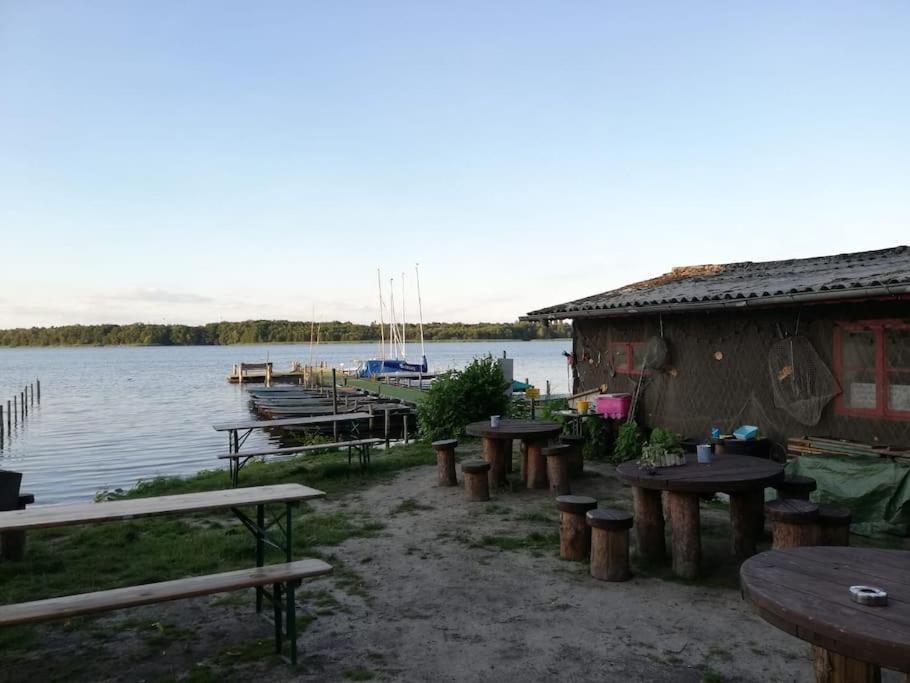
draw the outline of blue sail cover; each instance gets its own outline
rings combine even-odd
[[[409,363],[405,360],[399,359],[388,359],[384,360],[372,359],[365,362],[360,370],[359,377],[364,378],[368,378],[377,375],[395,373],[420,373],[425,374],[429,371],[426,356],[422,356],[422,364]]]

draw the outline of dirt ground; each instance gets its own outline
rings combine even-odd
[[[585,564],[559,560],[557,514],[549,492],[521,490],[496,494],[489,503],[468,503],[461,488],[438,488],[434,467],[418,467],[365,490],[317,503],[316,508],[345,511],[386,525],[375,537],[351,539],[324,552],[344,565],[336,575],[305,583],[300,592],[302,621],[308,622],[299,639],[301,663],[296,672],[272,654],[271,626],[251,613],[249,594],[236,594],[124,611],[109,617],[41,627],[41,640],[16,671],[0,671],[2,680],[254,680],[534,681],[552,679],[579,681],[812,681],[808,644],[777,630],[753,615],[736,588],[736,565],[728,556],[728,517],[721,505],[703,505],[705,581],[689,584],[672,579],[666,569],[633,568],[637,574],[627,583],[606,583],[590,578]],[[587,475],[573,484],[574,493],[597,497],[602,507],[630,508],[630,493],[611,474],[611,466],[587,465]],[[885,681],[903,679],[886,674]]]

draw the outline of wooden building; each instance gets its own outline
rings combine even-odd
[[[726,431],[750,423],[779,443],[796,436],[826,436],[901,447],[910,447],[910,248],[903,246],[884,250],[772,262],[749,262],[679,268],[650,280],[528,313],[524,319],[542,321],[572,319],[574,388],[578,392],[599,387],[610,393],[639,393],[636,418],[648,427],[661,426],[691,437],[704,438],[714,426]]]

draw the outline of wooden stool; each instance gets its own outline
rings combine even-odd
[[[591,531],[586,520],[586,513],[597,508],[597,502],[594,498],[583,496],[561,495],[556,498],[557,507],[560,513],[560,557],[567,560],[582,561],[587,559],[590,551],[591,537]]]
[[[500,439],[483,438],[483,458],[490,466],[488,474],[490,488],[494,489],[499,488],[504,488],[507,486],[506,467],[503,447]]]
[[[560,495],[567,495],[570,493],[569,476],[569,453],[570,447],[567,445],[555,445],[543,449],[543,453],[546,458],[547,468],[547,475],[549,482],[549,490]]]
[[[809,477],[796,475],[796,476],[787,477],[781,484],[774,485],[779,499],[796,499],[809,500],[811,492],[816,490],[817,486],[815,479]]]
[[[765,508],[766,517],[773,522],[773,549],[777,550],[795,547],[818,545],[819,527],[818,523],[819,509],[817,505],[808,501],[797,499],[780,498],[766,503]]]
[[[818,545],[835,546],[849,546],[850,525],[852,520],[851,511],[847,508],[824,504],[820,504],[818,521],[819,527],[819,540]]]
[[[624,581],[630,579],[629,558],[629,530],[634,522],[631,513],[606,509],[594,509],[586,512],[586,521],[592,530],[590,572],[593,578],[609,581]]]
[[[437,461],[438,486],[457,486],[457,481],[455,463],[455,449],[458,445],[458,441],[454,439],[447,439],[432,442],[432,446],[436,453]]]
[[[490,469],[490,464],[482,460],[470,460],[462,463],[462,469],[466,494],[469,501],[489,501],[489,492],[488,473]]]
[[[584,467],[583,452],[583,448],[585,441],[585,437],[581,435],[562,435],[560,438],[561,443],[570,446],[569,457],[569,477],[577,477],[583,475]]]
[[[526,471],[525,481],[528,489],[544,489],[548,488],[547,459],[543,453],[547,441],[538,440],[524,439]]]

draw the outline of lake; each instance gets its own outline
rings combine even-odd
[[[37,377],[41,380],[41,404],[34,407],[25,422],[5,436],[0,455],[0,468],[24,472],[23,489],[34,493],[41,504],[90,500],[99,489],[133,486],[138,480],[163,475],[184,475],[220,466],[215,456],[227,449],[227,437],[212,430],[212,423],[250,416],[244,388],[225,381],[233,363],[272,361],[276,370],[288,369],[292,361],[311,363],[309,344],[266,344],[233,346],[26,348],[0,349],[0,398],[4,405]],[[462,367],[476,356],[507,353],[514,361],[515,379],[527,378],[541,389],[549,378],[553,393],[567,392],[566,362],[562,352],[570,350],[571,340],[534,341],[432,342],[425,344],[431,371]],[[321,344],[314,351],[312,362],[352,366],[356,360],[375,357],[378,345],[374,344]],[[247,447],[266,446],[269,438],[261,432],[252,433]],[[412,346],[411,355],[416,358],[417,345]]]

